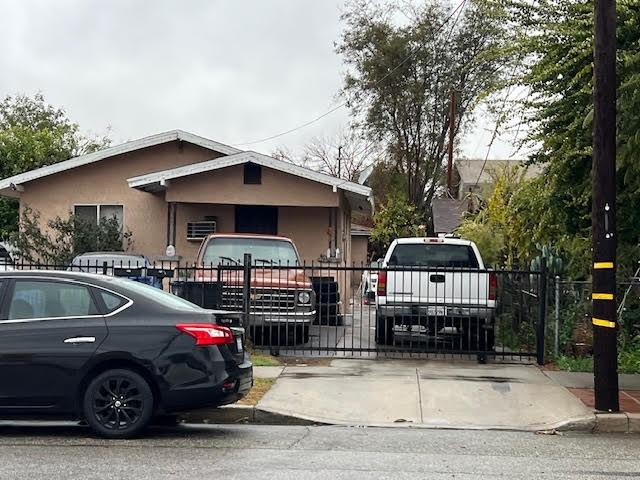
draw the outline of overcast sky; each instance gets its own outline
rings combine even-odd
[[[111,126],[114,143],[177,128],[183,129],[221,142],[267,153],[279,146],[295,149],[314,136],[330,134],[348,122],[348,111],[343,108],[311,126],[269,142],[246,146],[239,145],[283,132],[311,120],[339,103],[336,95],[341,85],[342,63],[333,48],[342,28],[339,17],[344,0],[25,0],[3,0],[0,27],[0,95],[42,92],[50,103],[64,107],[71,118],[85,130],[102,133]],[[463,139],[463,153],[470,157],[485,157],[493,123],[480,114],[477,129]],[[494,158],[511,156],[513,149],[508,142],[496,141],[489,155]]]

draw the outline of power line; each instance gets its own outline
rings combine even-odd
[[[490,141],[488,145],[487,152],[482,166],[475,183],[473,188],[477,187],[488,160],[492,146],[497,136],[498,129],[500,126],[501,122],[504,118],[504,115],[507,101],[513,85],[514,84],[510,83],[507,89],[497,121]],[[512,75],[515,75],[517,68],[521,65],[517,62],[514,66]],[[525,32],[525,37],[528,32],[528,25]],[[527,98],[531,91],[528,91]],[[522,63],[522,57],[519,62]]]
[[[502,105],[500,114],[493,131],[491,139],[488,145],[487,151],[484,159],[483,164],[477,178],[474,184],[474,188],[477,186],[488,161],[488,160],[492,146],[497,136],[498,129],[500,125],[502,119],[504,115],[504,111],[506,104],[511,88],[511,86],[509,86]]]
[[[345,101],[318,116],[302,124],[283,132],[257,140],[232,144],[235,146],[246,146],[261,143],[284,136],[306,127],[320,120],[347,105],[348,101]],[[424,43],[416,49],[416,50],[406,57],[390,71],[372,85],[376,86],[388,78],[393,74],[408,61],[410,60],[425,47]],[[462,0],[455,9],[451,11],[442,24],[438,27],[434,33],[434,35],[438,34],[457,13],[455,24],[459,18],[461,10],[468,0]]]

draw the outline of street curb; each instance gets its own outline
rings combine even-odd
[[[596,415],[591,415],[581,418],[571,419],[561,423],[555,430],[562,432],[587,432],[591,433],[595,432],[596,427],[597,423],[597,419]]]
[[[372,427],[389,428],[436,429],[524,431],[528,432],[545,431],[600,433],[640,433],[640,414],[611,413],[598,413],[588,416],[572,419],[551,426],[531,426],[524,428],[503,427],[451,426],[420,424],[373,424],[369,425],[355,424],[347,422],[312,419],[283,414],[262,409],[255,406],[241,405],[229,405],[219,408],[194,411],[181,415],[180,420],[185,423],[194,424],[245,424],[268,425],[301,426],[317,426],[326,425]]]
[[[627,413],[627,416],[629,420],[629,433],[633,433],[640,434],[640,413]]]
[[[626,413],[614,413],[596,412],[593,416],[570,421],[557,428],[558,431],[584,431],[596,434],[599,433],[621,433],[636,434],[640,433],[640,414]]]
[[[245,405],[228,405],[219,408],[199,410],[186,413],[180,415],[180,420],[185,423],[204,424],[251,424],[274,425],[306,426],[327,424],[325,423],[313,421],[293,416],[285,415],[260,409],[255,406]]]

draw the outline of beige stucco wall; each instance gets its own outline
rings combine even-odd
[[[329,244],[329,208],[315,207],[280,207],[278,214],[278,234],[291,238],[297,246],[301,259],[308,264],[317,263],[320,256],[327,251]]]
[[[299,206],[338,206],[339,193],[331,191],[333,187],[271,169],[262,167],[262,183],[258,185],[244,185],[243,165],[239,165],[218,170],[172,180],[166,193],[166,200],[173,202],[210,203],[250,205]]]
[[[130,188],[125,179],[135,176],[210,159],[220,155],[214,152],[188,143],[182,143],[182,148],[177,141],[113,157],[91,164],[42,178],[24,185],[24,191],[21,195],[21,208],[28,206],[40,212],[42,223],[57,216],[66,217],[76,204],[124,204],[124,226],[132,232],[134,241],[133,250],[147,255],[153,258],[164,253],[166,245],[167,205],[162,194],[151,194]]]
[[[328,245],[329,209],[322,207],[279,207],[278,212],[278,234],[292,239],[297,247],[302,261],[308,264],[317,263],[321,254],[326,252]],[[217,228],[219,233],[235,233],[235,209],[234,205],[198,204],[193,203],[187,204],[179,203],[177,207],[176,226],[177,231],[176,240],[176,251],[185,261],[194,262],[201,242],[186,241],[186,234],[187,222],[203,220],[205,216],[217,216]]]
[[[205,216],[215,216],[217,221],[217,231],[220,233],[231,233],[235,232],[235,209],[233,205],[201,204],[185,204],[181,203],[177,205],[176,216],[176,252],[184,261],[191,262],[195,262],[201,241],[187,241],[187,223],[191,222],[204,220]]]
[[[368,256],[367,248],[368,246],[368,236],[352,236],[351,251],[353,262],[357,267],[367,264]]]

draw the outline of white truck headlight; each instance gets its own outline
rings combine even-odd
[[[302,304],[306,304],[310,303],[311,299],[311,295],[308,291],[303,291],[298,293],[298,303]]]

